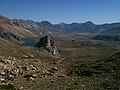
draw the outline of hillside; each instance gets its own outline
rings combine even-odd
[[[120,26],[116,27],[114,27],[110,29],[108,29],[100,33],[100,34],[107,35],[112,35],[110,36],[115,35],[120,35]]]
[[[116,35],[97,35],[94,37],[92,38],[96,40],[100,40],[113,41],[120,41],[120,36]]]
[[[29,37],[36,37],[36,35],[26,29],[21,26],[19,26],[15,24],[14,23],[13,21],[3,16],[0,16],[0,27],[3,31],[4,32],[10,32],[16,35],[17,36],[24,38]]]
[[[16,25],[21,26],[31,32],[37,35],[47,34],[51,34],[58,33],[59,30],[55,28],[52,24],[47,21],[37,22],[35,22],[31,20],[27,20],[17,19],[13,19],[13,21]]]

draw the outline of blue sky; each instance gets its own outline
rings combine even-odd
[[[67,23],[76,22],[82,23],[80,22],[92,21],[97,24],[107,23],[116,22],[120,22],[120,0],[0,0],[0,14],[8,17],[9,18],[13,19],[13,18],[29,19],[36,21],[41,21],[46,20],[51,22],[52,23],[58,23],[63,22]]]

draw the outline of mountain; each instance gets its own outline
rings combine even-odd
[[[106,24],[97,25],[90,21],[83,23],[75,23],[67,24],[63,23],[57,24],[54,26],[61,30],[65,32],[76,32],[80,33],[78,32],[83,33],[100,33],[104,31],[108,32],[110,29],[110,31],[115,28],[119,28],[120,27],[120,23],[116,23]]]
[[[41,28],[42,28],[42,34],[53,34],[60,33],[60,30],[54,26],[54,25],[47,21],[44,21],[40,22],[36,22],[37,25]]]
[[[53,34],[61,32],[53,25],[49,22],[48,21],[36,22],[35,22],[31,20],[15,19],[12,20],[7,18],[8,17],[0,16],[0,36],[5,39],[15,42],[17,41],[18,42],[20,41],[21,43],[22,39],[23,38],[27,38],[38,37],[39,35],[46,34]]]
[[[54,26],[62,31],[65,31],[65,27],[66,28],[70,25],[68,24],[67,24],[63,22],[62,23],[56,24]]]
[[[39,35],[48,34],[53,34],[51,35],[55,34],[68,33],[96,33],[100,34],[105,33],[114,33],[118,34],[119,32],[120,31],[115,29],[118,29],[120,27],[120,23],[115,23],[107,24],[97,25],[90,21],[83,23],[75,23],[67,24],[63,22],[58,24],[53,24],[48,21],[46,21],[36,22],[31,20],[15,19],[12,20],[7,18],[3,16],[0,16],[0,32],[5,32],[10,33],[16,36],[16,37],[25,38],[34,37],[38,37]]]
[[[101,32],[114,28],[116,28],[120,26],[120,23],[113,23],[109,24],[106,24],[98,25],[99,30],[97,31]]]
[[[89,33],[93,32],[97,32],[98,31],[97,26],[98,25],[96,25],[90,21],[83,23],[74,23],[68,24],[62,23],[54,25],[59,28],[60,29],[61,29],[65,32],[91,32]]]
[[[115,41],[120,41],[120,27],[118,23],[117,25],[113,26],[114,27],[110,26],[113,28],[107,27],[111,29],[107,29],[101,32],[92,39],[101,40],[105,40],[112,41],[110,40]],[[116,26],[118,25],[118,27]]]
[[[56,29],[50,22],[46,21],[39,22],[35,22],[31,20],[25,20],[19,19],[15,19],[13,20],[15,24],[21,26],[31,32],[37,35],[48,34],[57,33],[58,29],[57,31],[57,27]]]
[[[54,28],[54,27],[50,22],[46,21],[43,21],[39,22],[43,25],[44,25],[48,27]]]
[[[34,34],[23,27],[18,25],[16,25],[14,21],[3,16],[0,16],[0,28],[2,31],[0,32],[9,32],[19,37],[25,38],[28,37],[36,37],[38,36]]]
[[[102,32],[101,33],[101,34],[108,35],[120,35],[120,26],[116,27],[113,27]]]
[[[16,25],[21,26],[31,32],[37,35],[41,35],[42,33],[42,28],[39,27],[34,21],[30,20],[17,19],[13,19],[13,21]]]

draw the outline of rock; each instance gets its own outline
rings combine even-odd
[[[38,76],[36,74],[32,74],[32,77],[35,78]]]
[[[55,80],[51,80],[51,83],[55,82],[53,81]]]
[[[28,71],[29,69],[29,67],[27,66],[22,66],[21,69],[25,71]]]
[[[3,78],[0,79],[1,83],[6,83],[7,81]]]
[[[9,75],[7,79],[9,80],[13,80],[14,78],[14,76],[13,75]]]
[[[48,76],[53,76],[53,73],[51,72],[47,72],[49,71],[46,72]]]
[[[65,77],[65,74],[61,74],[63,75],[58,75],[58,77]]]
[[[57,71],[59,69],[57,67],[53,67],[53,70]]]
[[[9,75],[10,78],[14,78],[14,76],[13,75]]]
[[[83,84],[80,86],[85,87],[85,85]]]
[[[36,67],[35,67],[32,65],[30,65],[32,69],[33,70],[37,70]]]
[[[11,60],[7,60],[7,63],[11,64],[13,62]]]
[[[27,74],[23,76],[25,77],[24,78],[28,79],[35,78],[38,76],[34,74]]]
[[[52,41],[52,37],[51,39],[50,37],[46,35],[47,36],[42,37],[38,43],[33,47],[36,47],[38,50],[39,52],[41,47],[42,48],[43,46],[44,50],[46,50],[50,55],[51,56],[60,57],[59,53],[58,52],[55,44],[53,40]],[[44,53],[45,55],[47,54],[45,53]]]
[[[5,75],[5,73],[6,72],[2,71],[1,70],[0,75]]]
[[[22,54],[23,58],[29,58],[29,56],[23,54],[23,56]]]
[[[34,80],[34,78],[32,77],[30,77],[29,80]]]
[[[19,90],[23,90],[25,89],[21,86],[17,89]]]
[[[28,75],[24,75],[24,78],[29,78],[33,76],[30,74],[26,74]]]
[[[2,57],[0,61],[0,62],[6,64],[6,59],[5,61]]]
[[[7,40],[14,42],[23,42],[22,38],[19,37],[12,33],[8,32],[2,32],[0,36],[1,37]]]
[[[28,54],[29,58],[34,58],[34,55],[30,54],[29,55]]]

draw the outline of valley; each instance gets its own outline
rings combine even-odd
[[[110,45],[106,40],[107,46],[104,42],[106,41],[98,41],[91,39],[92,35],[80,34],[70,34],[64,35],[62,34],[58,36],[54,35],[52,37],[56,44],[56,46],[60,55],[60,58],[49,57],[45,56],[38,55],[35,51],[33,45],[28,46],[26,45],[15,45],[15,47],[13,43],[11,47],[10,46],[11,45],[7,44],[8,46],[4,46],[4,42],[6,45],[7,41],[3,42],[3,44],[4,48],[8,47],[8,49],[6,49],[0,48],[1,53],[1,57],[0,58],[3,60],[9,60],[12,62],[16,63],[17,66],[19,66],[18,70],[21,71],[20,67],[25,68],[25,67],[27,68],[23,70],[13,77],[6,79],[6,82],[4,81],[8,86],[5,86],[4,84],[0,86],[1,90],[3,88],[12,88],[12,90],[17,90],[15,89],[24,90],[94,90],[92,89],[99,90],[106,90],[110,89],[113,90],[117,90],[120,88],[119,85],[119,80],[117,79],[119,76],[119,71],[115,71],[119,69],[119,58],[117,58],[111,55],[118,53],[119,52],[119,48],[114,43],[110,43]],[[114,63],[113,61],[107,62],[103,60],[109,60],[109,57],[113,57],[113,60],[118,60],[118,61]],[[38,38],[34,38],[34,42],[33,43],[37,42],[40,40]],[[3,64],[6,65],[10,63],[8,63]],[[28,77],[24,76],[28,75]],[[16,65],[15,68],[17,68]],[[3,83],[2,81],[1,84]]]
[[[99,25],[95,25],[89,21],[85,23],[78,24],[74,23],[68,25],[63,23],[54,25],[46,21],[39,22],[35,22],[30,20],[16,20],[18,19],[11,20],[1,16],[0,21],[0,90],[119,90],[120,88],[119,83],[120,85],[120,70],[119,72],[120,66],[120,44],[119,40],[93,39],[98,35],[103,35],[101,34],[107,35],[103,31],[110,28],[110,32],[113,27],[119,27],[119,23],[115,24]],[[120,32],[118,28],[115,32]],[[114,35],[108,34],[112,37]],[[102,28],[102,31],[99,29]]]

